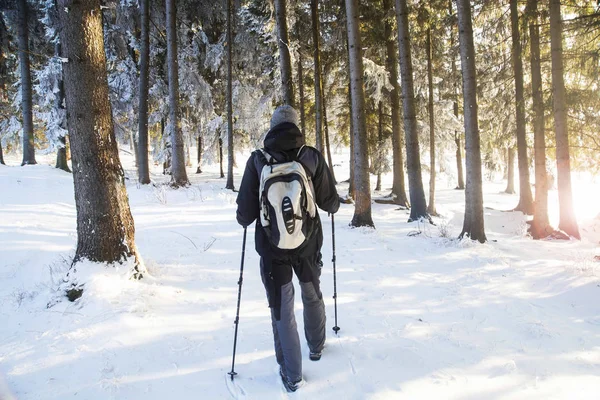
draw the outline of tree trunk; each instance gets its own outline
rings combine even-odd
[[[554,123],[556,139],[557,176],[559,204],[559,229],[571,236],[580,239],[578,224],[574,213],[572,196],[568,129],[566,95],[563,72],[564,74],[562,47],[562,23],[560,5],[560,0],[550,0],[550,24],[551,42],[552,74]]]
[[[478,126],[477,81],[475,63],[475,51],[474,47],[470,0],[457,0],[457,9],[459,29],[459,37],[463,84],[464,110],[464,119],[466,143],[466,155],[467,177],[465,195],[465,215],[463,227],[460,237],[467,236],[482,243],[487,240],[484,229],[483,197],[482,192],[482,172],[479,130]]]
[[[61,145],[62,146],[58,148],[56,161],[55,168],[60,169],[66,172],[71,172],[67,162],[67,152],[66,137],[62,136],[58,138]]]
[[[227,0],[227,124],[228,130],[227,134],[228,148],[228,163],[226,189],[235,190],[233,177],[234,157],[233,119],[232,90],[232,67],[233,29],[232,24],[233,0]]]
[[[505,193],[511,194],[515,194],[515,186],[514,181],[515,173],[514,169],[515,161],[515,150],[514,145],[508,148],[507,172],[507,187]]]
[[[167,138],[165,138],[166,122],[164,116],[160,121],[161,142],[164,143],[165,148],[164,149],[163,173],[164,174],[172,175],[171,168],[172,152],[171,141]]]
[[[289,43],[287,26],[286,7],[286,0],[275,0],[274,2],[276,17],[278,44],[280,59],[281,79],[284,104],[294,106],[293,78],[292,77],[291,59],[289,49]]]
[[[8,69],[6,65],[6,55],[3,50],[8,44],[8,32],[2,13],[0,13],[0,102],[8,101],[8,96],[6,90],[7,81],[8,73]],[[2,144],[0,139],[0,164],[5,165],[5,162],[3,156]]]
[[[323,103],[322,70],[320,60],[320,27],[318,9],[318,0],[311,0],[311,10],[312,30],[313,40],[314,78],[315,104],[315,118],[316,126],[315,130],[316,148],[322,153],[324,152],[323,127]]]
[[[135,137],[135,135],[133,131],[129,131],[130,138],[131,150],[134,156],[134,165],[137,170],[138,167],[138,146],[137,141]]]
[[[58,82],[58,89],[55,93],[55,108],[64,112],[58,112],[62,119],[60,126],[66,130],[66,110],[64,110],[64,102],[65,98],[64,87],[64,76],[61,70],[61,76]],[[61,145],[58,149],[55,168],[61,169],[67,172],[71,172],[67,162],[67,153],[66,140],[65,136],[60,136],[58,139]],[[62,51],[60,40],[57,40],[55,44],[55,57],[61,57]]]
[[[381,170],[382,164],[381,156],[378,152],[382,149],[383,139],[383,102],[379,100],[378,107],[378,131],[376,152],[376,156],[378,161],[376,166],[377,170],[377,177],[375,191],[381,191],[381,182],[382,174]]]
[[[122,167],[119,158],[117,144],[114,133],[107,78],[100,0],[90,0],[83,2],[75,0],[59,0],[60,38],[63,49],[63,57],[69,60],[63,64],[65,90],[72,157],[78,240],[74,262],[86,259],[97,262],[118,263],[131,256],[135,257],[136,263],[140,261],[134,240],[134,222],[130,211]]]
[[[427,59],[428,81],[428,108],[430,132],[430,171],[429,194],[429,203],[427,211],[429,215],[436,216],[437,212],[435,206],[435,185],[436,173],[435,169],[436,165],[435,160],[435,145],[434,112],[433,83],[432,51],[431,38],[431,27],[427,28],[426,43]]]
[[[323,113],[324,135],[327,152],[327,158],[329,167],[334,184],[338,184],[336,180],[333,166],[331,146],[330,144],[329,129],[327,117],[327,112],[326,97],[327,96],[323,95],[322,109]]]
[[[349,183],[348,196],[353,199],[356,199],[355,192],[356,186],[355,182],[354,165],[354,159],[355,161],[354,152],[354,125],[353,121],[352,100],[351,81],[350,76],[350,72],[349,70],[348,89],[349,129],[350,155],[350,164],[349,173],[350,171]],[[348,46],[348,52],[349,50],[349,44]],[[350,68],[349,65],[348,63],[348,68]]]
[[[220,171],[220,178],[225,178],[223,164],[224,163],[223,152],[223,141],[221,137],[219,137],[218,142],[219,157]]]
[[[197,139],[197,169],[196,173],[198,174],[202,173],[201,167],[202,163],[202,150],[203,142],[201,133],[199,133]]]
[[[360,23],[358,5],[358,0],[345,0],[346,7],[350,70],[350,76],[352,99],[352,108],[354,147],[354,172],[356,183],[355,213],[351,222],[352,227],[367,226],[374,227],[371,212],[371,196],[368,165],[368,150],[365,109],[362,54],[362,47],[359,29]]]
[[[523,74],[521,37],[520,37],[518,7],[517,0],[510,0],[511,27],[512,35],[512,58],[514,70],[516,102],[516,119],[517,141],[519,176],[519,202],[515,210],[520,211],[527,215],[533,214],[533,200],[530,181],[526,134],[525,108]]]
[[[139,104],[138,144],[138,176],[140,184],[150,184],[149,170],[148,146],[148,106],[149,84],[149,4],[149,0],[140,0],[141,39],[140,52]]]
[[[393,33],[392,0],[384,0],[383,4],[385,16],[386,58],[386,68],[390,76],[390,80],[393,88],[390,92],[390,97],[392,120],[393,174],[393,182],[391,196],[395,203],[406,208],[410,206],[406,195],[404,171],[403,148],[404,142],[402,136],[400,120],[401,116],[400,111],[400,98],[399,100],[400,87],[398,81],[398,55],[396,47],[396,41]]]
[[[415,107],[415,101],[413,81],[413,73],[409,32],[409,25],[408,18],[409,14],[406,0],[396,0],[396,14],[398,25],[398,39],[401,71],[405,137],[406,137],[407,166],[409,181],[409,188],[411,208],[409,222],[415,221],[424,218],[429,218],[422,180],[420,154]]]
[[[8,52],[9,43],[10,39],[8,35],[8,29],[4,20],[3,14],[0,12],[0,102],[8,101],[8,95],[6,89],[8,76],[9,76],[8,66],[6,64],[7,59],[5,51],[6,49]]]
[[[306,135],[306,126],[305,105],[304,86],[303,65],[303,61],[302,50],[300,47],[298,50],[298,60],[297,70],[298,78],[299,100],[301,130],[304,135]],[[299,22],[296,23],[297,31],[297,39],[299,43],[301,43],[300,32],[299,28],[300,24]]]
[[[537,0],[530,0],[528,5],[530,14],[529,32],[530,36],[530,58],[533,111],[534,146],[535,158],[535,195],[534,216],[531,227],[531,234],[534,239],[539,239],[547,237],[553,230],[550,226],[548,212],[548,181],[546,167],[544,104],[543,99],[540,48],[540,43],[538,19]]]
[[[176,4],[176,0],[166,0],[167,57],[169,89],[169,105],[170,135],[172,151],[171,166],[171,186],[176,187],[187,186],[189,183],[185,167],[184,144],[181,127],[179,97],[178,57],[177,40],[177,28],[176,17],[177,13]]]
[[[463,168],[462,161],[462,156],[461,152],[462,144],[459,131],[455,131],[455,135],[456,153],[457,173],[458,177],[458,185],[455,189],[463,190],[465,189]],[[456,108],[458,108],[458,103],[455,102]],[[455,113],[455,116],[458,117],[457,113]]]
[[[189,133],[184,136],[185,148],[185,153],[186,167],[192,167],[191,150],[192,145],[193,143],[193,139],[192,139],[190,134]],[[189,119],[189,109],[188,107],[187,116]]]
[[[22,116],[23,138],[23,156],[22,165],[26,165],[37,164],[35,157],[33,117],[32,104],[32,88],[29,51],[28,10],[27,0],[17,0],[18,19],[17,26],[19,60],[21,77],[21,100]]]
[[[453,109],[455,117],[458,118],[459,114],[458,97],[458,85],[456,81],[457,75],[457,70],[454,50],[455,46],[454,34],[454,27],[455,23],[453,21],[450,31],[450,45],[452,53],[451,70],[454,90],[453,97],[454,95]],[[454,133],[456,148],[457,175],[458,183],[456,189],[463,190],[465,189],[464,177],[461,151],[462,149],[461,136],[460,132],[456,131]],[[449,0],[449,13],[451,17],[453,15],[452,8],[452,0]]]

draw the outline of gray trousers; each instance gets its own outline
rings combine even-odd
[[[311,352],[321,352],[324,346],[326,335],[326,323],[325,308],[320,287],[321,264],[320,255],[314,259],[286,260],[271,260],[261,259],[261,275],[269,299],[276,357],[278,363],[290,381],[295,382],[302,378],[302,360],[300,340],[294,313],[294,297],[295,293],[292,281],[292,269],[296,274],[299,280],[303,305],[304,331],[308,346]]]

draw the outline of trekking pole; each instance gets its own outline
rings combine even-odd
[[[236,349],[237,341],[238,328],[239,324],[239,315],[241,299],[241,294],[243,279],[244,258],[245,254],[246,240],[247,227],[244,227],[243,240],[241,260],[240,274],[238,282],[238,291],[237,306],[236,317],[234,322],[235,326],[234,341],[233,346],[232,367],[231,372],[227,373],[230,375],[232,381],[234,380],[234,376],[238,374],[234,370]]]
[[[337,323],[337,296],[336,273],[336,266],[335,243],[335,229],[334,214],[331,214],[332,230],[332,245],[333,255],[332,259],[333,267],[334,295],[333,294],[334,304],[335,326],[332,328],[336,335],[337,335],[340,328]]]

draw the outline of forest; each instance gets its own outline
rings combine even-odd
[[[35,331],[52,331],[26,316],[22,307],[72,315],[58,323],[54,314],[45,316],[47,324],[58,324],[62,332],[40,346],[58,346],[54,357],[65,358],[71,349],[60,338],[70,331],[79,342],[77,353],[100,343],[97,315],[113,315],[110,330],[116,337],[130,314],[141,320],[126,329],[155,326],[144,318],[150,313],[172,327],[142,335],[160,359],[160,335],[171,349],[186,346],[185,356],[170,361],[178,370],[172,376],[153,366],[139,376],[172,377],[173,383],[154,385],[153,399],[170,394],[177,383],[193,386],[194,378],[177,375],[203,373],[196,389],[205,385],[210,398],[274,398],[264,362],[255,352],[267,352],[257,338],[240,358],[253,378],[218,390],[209,386],[215,375],[226,369],[229,343],[242,231],[235,223],[235,198],[248,155],[263,145],[273,111],[282,104],[296,108],[306,142],[324,155],[343,204],[337,221],[339,282],[355,291],[338,301],[351,330],[330,343],[352,370],[307,394],[382,399],[426,397],[443,398],[503,398],[502,378],[514,388],[506,398],[588,398],[600,385],[600,323],[597,305],[581,305],[598,295],[600,267],[600,162],[600,0],[0,0],[0,242],[2,315]],[[0,335],[0,399],[53,398],[42,383],[54,379],[49,358],[44,372],[26,366],[40,361],[39,349],[29,356],[20,355],[17,324]],[[86,398],[138,398],[146,380],[132,375],[144,362],[128,365],[109,340],[101,356],[84,362],[90,369],[102,367],[99,387],[79,388]],[[398,387],[375,374],[379,357],[387,364],[386,347],[380,340],[400,340],[420,372],[401,366]],[[499,343],[520,342],[499,365],[484,363],[495,354],[486,338],[464,344],[479,328]],[[204,338],[204,327],[182,323],[195,313],[175,306],[186,300],[219,329]],[[352,319],[353,303],[362,299],[370,276],[381,286],[381,299],[368,298]],[[557,356],[543,372],[544,360],[516,360],[531,348]],[[379,333],[370,333],[359,320],[361,314],[370,322],[369,304],[377,309]],[[251,290],[253,319],[266,313],[263,299]],[[334,223],[323,216],[326,241],[323,259],[336,258],[327,237]],[[476,359],[485,365],[490,385],[471,368]],[[385,296],[396,309],[406,321],[396,321],[383,302]],[[447,295],[460,303],[441,318]],[[433,357],[436,350],[443,352],[437,365],[422,361],[425,352]],[[445,300],[408,314],[431,296]],[[201,346],[219,335],[216,355]],[[450,391],[427,389],[433,380],[453,387]],[[250,244],[245,265],[259,265]],[[194,365],[193,354],[215,361],[202,366]],[[427,321],[427,340],[412,326]],[[78,393],[63,381],[64,398]],[[77,367],[62,361],[58,369],[67,373]],[[464,393],[454,378],[470,380]],[[463,323],[457,334],[432,328],[445,329]],[[325,293],[328,317],[332,317],[329,291]],[[503,328],[484,329],[488,318]],[[500,287],[495,283],[508,275],[514,280]],[[252,321],[247,329],[259,335],[262,330]],[[248,286],[260,292],[260,276]],[[425,314],[435,307],[439,321]],[[354,274],[344,284],[344,268]],[[523,382],[536,378],[534,390]],[[372,350],[351,350],[358,343]],[[465,347],[451,354],[447,346]],[[390,353],[403,359],[403,349]],[[190,394],[178,386],[182,399]],[[177,309],[169,320],[169,306]]]

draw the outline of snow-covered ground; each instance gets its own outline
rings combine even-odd
[[[287,398],[312,399],[598,399],[600,385],[600,263],[593,261],[600,235],[599,206],[600,186],[590,178],[575,185],[575,202],[583,233],[582,242],[532,241],[524,236],[525,226],[522,214],[500,211],[516,206],[517,196],[502,194],[504,182],[485,184],[486,226],[489,242],[483,245],[454,240],[462,225],[464,193],[443,186],[449,182],[439,181],[437,226],[406,224],[408,213],[389,205],[373,205],[373,216],[377,230],[349,228],[353,207],[344,204],[336,218],[339,337],[333,334],[333,275],[330,261],[325,264],[322,280],[328,315],[328,340],[321,362],[309,362],[307,347],[303,347],[306,386],[293,395],[285,394],[279,380],[273,351],[269,313],[258,271],[258,258],[253,249],[253,230],[250,229],[244,277],[235,384],[228,383],[243,230],[235,222],[235,194],[225,190],[216,167],[207,167],[202,175],[189,174],[194,185],[186,190],[136,185],[130,158],[125,158],[130,202],[136,225],[136,241],[150,274],[139,282],[123,279],[124,270],[85,264],[79,270],[91,277],[83,298],[74,303],[66,301],[47,307],[56,297],[57,284],[65,274],[76,243],[76,223],[71,176],[49,166],[53,158],[40,156],[41,165],[25,167],[0,167],[0,400],[81,399],[262,399]],[[331,222],[322,213],[326,235],[323,260],[331,260]],[[338,154],[338,178],[346,179],[347,157]],[[298,324],[302,332],[301,301],[296,301]],[[157,183],[165,180],[156,167],[153,177]],[[9,156],[7,162],[17,166],[18,159]],[[391,176],[385,176],[384,187],[389,187]],[[339,184],[340,193],[345,194],[347,185]]]

